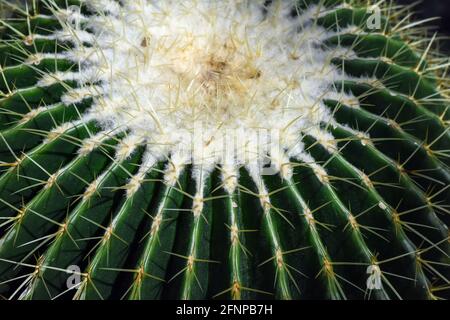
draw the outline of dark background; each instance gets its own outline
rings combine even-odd
[[[413,10],[415,12],[418,19],[424,19],[432,17],[440,17],[440,19],[428,23],[428,25],[432,25],[436,26],[439,33],[442,36],[450,37],[450,0],[422,0],[422,2],[415,6]],[[417,1],[415,0],[397,0],[395,1],[401,4],[411,4]],[[447,39],[444,44],[447,52],[450,52],[450,40]]]

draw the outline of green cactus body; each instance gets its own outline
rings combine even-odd
[[[1,2],[0,51],[0,297],[8,299],[432,299],[449,298],[450,146],[447,58],[436,51],[436,35],[429,39],[417,23],[408,22],[404,8],[388,5],[371,7],[364,1],[282,1],[171,1],[57,0],[35,1],[26,6],[8,0]],[[201,124],[201,136],[191,136]]]

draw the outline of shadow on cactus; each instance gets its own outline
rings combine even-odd
[[[368,7],[367,1],[311,0],[235,1],[49,0],[22,2],[3,0],[0,31],[0,297],[7,299],[434,299],[449,298],[450,151],[448,58],[438,52],[439,38],[420,22],[410,21],[409,8],[386,3]]]

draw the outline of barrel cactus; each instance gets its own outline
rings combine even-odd
[[[450,151],[448,58],[439,52],[439,37],[410,17],[409,8],[390,3],[350,0],[223,0],[63,0],[19,1],[7,0],[1,2],[0,40],[0,297],[7,299],[437,299],[449,297]]]

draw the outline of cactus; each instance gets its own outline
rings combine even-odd
[[[382,1],[371,7],[367,1],[341,0],[223,0],[162,1],[152,0],[49,0],[21,2],[6,0],[1,3],[3,11],[0,27],[0,297],[7,299],[436,299],[449,298],[450,151],[448,58],[439,53],[439,38],[420,22],[410,20],[409,8]]]

